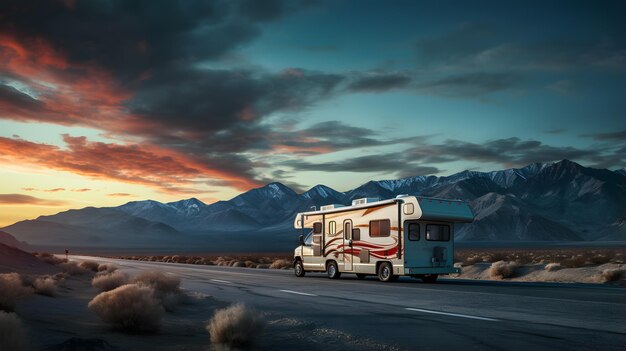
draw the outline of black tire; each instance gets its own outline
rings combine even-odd
[[[327,265],[327,273],[329,278],[332,279],[338,279],[341,275],[341,274],[338,269],[337,263],[334,261],[330,261]]]
[[[378,269],[378,277],[381,282],[388,282],[392,281],[393,273],[393,269],[391,263],[387,262],[382,262],[384,263],[381,263]]]
[[[357,273],[356,275],[358,279],[364,279],[368,276],[365,274],[361,274]]]
[[[294,270],[295,276],[300,277],[306,276],[305,275],[305,271],[301,260],[297,260],[294,265]]]
[[[421,278],[423,282],[428,283],[435,283],[438,277],[438,274],[426,274]]]

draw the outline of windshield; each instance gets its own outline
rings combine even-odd
[[[307,246],[311,246],[313,239],[313,231],[311,230],[306,236],[304,242],[305,245]]]

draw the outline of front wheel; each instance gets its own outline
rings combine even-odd
[[[332,261],[328,263],[327,268],[327,273],[329,278],[332,279],[337,279],[339,278],[341,274],[338,269],[336,262]]]
[[[391,263],[387,262],[384,262],[380,264],[378,271],[378,277],[380,281],[385,282],[393,281],[393,272]]]
[[[305,274],[305,272],[303,266],[302,261],[298,260],[295,262],[294,269],[295,276],[299,277],[303,277]]]

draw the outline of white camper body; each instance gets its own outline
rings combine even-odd
[[[369,198],[354,200],[352,206],[334,205],[323,206],[317,211],[298,213],[294,220],[294,227],[302,230],[301,245],[294,250],[294,268],[296,276],[302,276],[308,271],[327,272],[330,278],[337,278],[343,273],[354,273],[360,278],[370,275],[377,275],[381,281],[392,281],[403,275],[421,278],[426,281],[435,281],[438,275],[461,272],[454,265],[454,223],[471,222],[474,217],[466,202],[461,201],[410,196],[398,196],[397,198],[381,201]]]

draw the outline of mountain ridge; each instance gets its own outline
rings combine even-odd
[[[369,181],[356,188],[343,192],[319,184],[300,194],[281,183],[273,182],[238,195],[229,200],[208,204],[194,198],[165,203],[151,200],[129,202],[118,207],[88,208],[66,211],[50,216],[41,216],[33,221],[56,223],[54,232],[66,238],[62,230],[75,231],[84,236],[93,236],[104,243],[109,242],[106,231],[130,232],[126,235],[132,237],[142,236],[149,228],[158,232],[159,240],[175,238],[182,240],[197,238],[205,233],[229,233],[234,236],[269,230],[291,232],[293,216],[298,212],[332,203],[349,205],[352,199],[364,197],[390,198],[402,194],[461,199],[468,201],[476,216],[475,223],[458,226],[456,239],[465,241],[504,240],[514,241],[535,240],[558,241],[626,240],[626,177],[621,172],[584,167],[568,159],[557,162],[529,164],[525,167],[486,172],[464,171],[448,176],[418,176],[399,179]],[[22,221],[2,229],[27,242],[40,243],[44,235],[41,223],[37,225],[30,221]],[[109,234],[123,241],[123,236]]]

